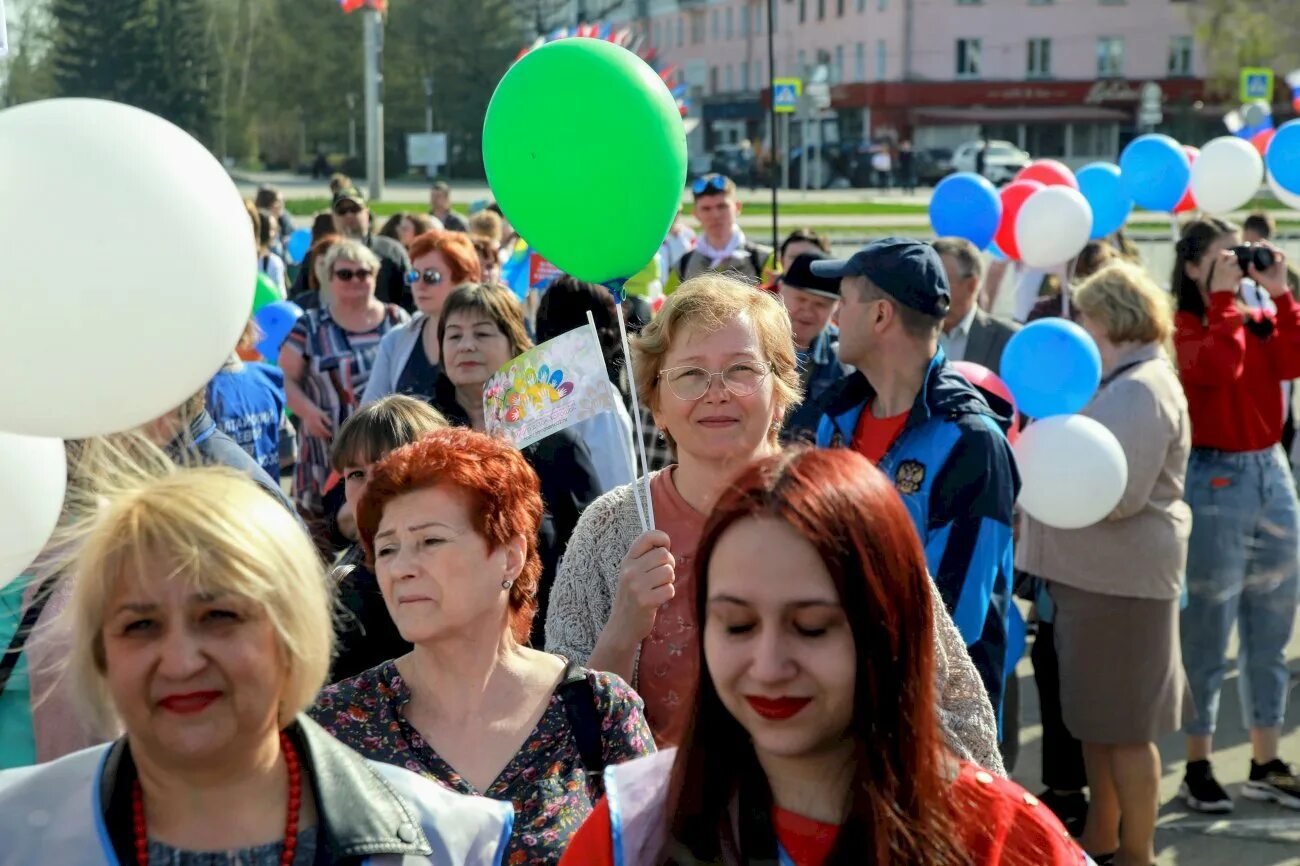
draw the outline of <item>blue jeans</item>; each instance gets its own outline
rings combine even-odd
[[[1280,447],[1254,452],[1231,453],[1197,448],[1191,451],[1184,494],[1193,514],[1187,569],[1188,602],[1181,615],[1182,657],[1198,718],[1186,726],[1187,735],[1210,735],[1214,732],[1222,683],[1227,670],[1226,649],[1233,622],[1238,624],[1241,714],[1249,728],[1281,727],[1289,683],[1285,654],[1296,616],[1298,574],[1300,570],[1300,526],[1294,482]]]

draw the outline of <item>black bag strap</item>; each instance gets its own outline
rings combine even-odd
[[[597,711],[596,698],[589,679],[587,669],[569,660],[557,691],[564,705],[567,718],[575,737],[580,757],[584,767],[588,786],[593,802],[604,794],[603,773],[605,767],[601,719]]]
[[[53,592],[57,581],[57,577],[51,577],[41,584],[24,612],[4,654],[0,658],[0,693],[3,693],[29,637]]]

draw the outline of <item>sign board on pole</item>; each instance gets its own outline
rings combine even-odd
[[[409,166],[423,166],[432,169],[447,164],[447,137],[445,133],[416,133],[407,135],[407,161]]]
[[[794,113],[797,109],[802,89],[802,80],[798,78],[776,78],[773,83],[773,96],[774,112],[781,114]]]
[[[1274,74],[1272,68],[1248,67],[1242,69],[1240,73],[1240,98],[1243,103],[1252,101],[1261,100],[1271,103],[1274,86]]]

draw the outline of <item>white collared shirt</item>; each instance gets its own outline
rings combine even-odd
[[[950,362],[964,360],[968,345],[969,334],[978,310],[977,304],[949,331],[939,334],[939,344]]]

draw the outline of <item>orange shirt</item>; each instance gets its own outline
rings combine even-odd
[[[642,642],[635,687],[645,703],[645,716],[659,747],[678,743],[686,723],[685,713],[699,673],[694,592],[694,556],[706,518],[683,499],[673,481],[675,466],[654,475],[650,485],[656,527],[671,538],[670,550],[675,560],[675,595],[658,612],[651,634]]]
[[[1085,854],[1049,809],[1013,781],[990,775],[972,763],[962,763],[960,774],[949,789],[954,802],[954,835],[974,866],[1084,866]],[[794,866],[821,866],[831,851],[839,828],[777,808],[773,812],[774,827],[779,841]],[[559,866],[613,866],[614,862],[608,801],[602,798],[571,840]]]
[[[874,464],[878,464],[900,434],[911,410],[898,415],[886,418],[877,418],[872,415],[870,402],[863,408],[855,429],[852,445],[853,449],[867,458]]]

